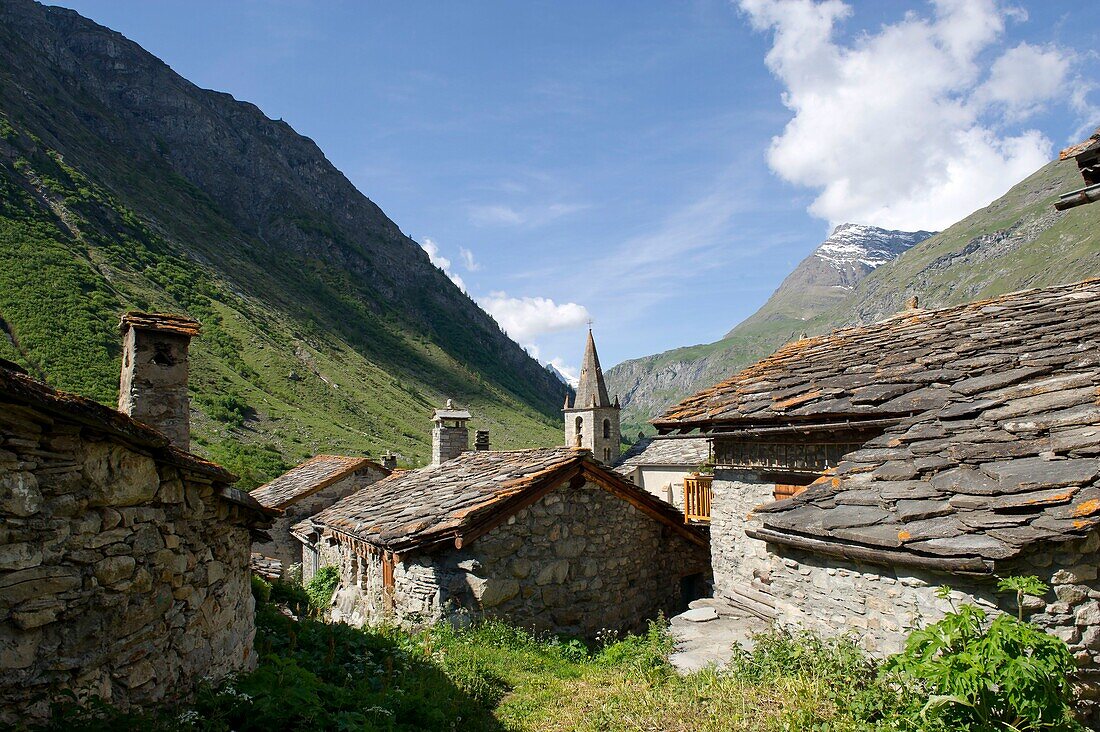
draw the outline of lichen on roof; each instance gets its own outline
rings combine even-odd
[[[845,456],[837,468],[796,497],[757,508],[769,542],[795,544],[799,539],[877,550],[904,564],[906,557],[966,559],[972,567],[1016,557],[1033,544],[1082,538],[1100,524],[1100,279],[1070,285],[1030,290],[954,308],[912,314],[883,323],[842,331],[799,347],[796,361],[788,350],[719,386],[711,395],[707,408],[722,415],[782,415],[793,393],[807,396],[786,413],[821,419],[839,402],[864,409],[863,414],[898,416],[882,434]]]
[[[906,416],[945,406],[952,397],[942,386],[1001,372],[1026,357],[1027,339],[1061,343],[1074,337],[1079,318],[1086,327],[1099,318],[1100,280],[1089,280],[1077,284],[1022,291],[987,300],[936,310],[910,310],[876,324],[836,330],[832,334],[793,341],[758,363],[668,409],[654,424],[663,430],[709,427],[719,424],[757,424],[807,422],[826,418],[863,419]]]
[[[270,482],[253,490],[251,494],[260,504],[273,508],[284,508],[326,487],[363,468],[372,467],[384,472],[388,472],[380,465],[364,457],[327,455],[318,455],[284,473]]]
[[[400,552],[480,535],[478,531],[494,520],[512,514],[540,493],[580,476],[593,480],[694,541],[703,542],[701,534],[683,525],[683,517],[675,508],[653,497],[598,465],[587,451],[561,447],[510,451],[471,451],[438,465],[394,474],[348,496],[310,519],[312,524],[326,527],[378,547]],[[294,527],[297,534],[308,533],[301,527]]]

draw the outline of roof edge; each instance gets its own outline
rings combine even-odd
[[[937,557],[921,555],[906,551],[835,541],[829,541],[793,534],[789,534],[766,528],[744,530],[748,537],[769,543],[777,544],[818,554],[883,566],[900,566],[961,574],[992,575],[994,567],[993,562],[977,557]]]

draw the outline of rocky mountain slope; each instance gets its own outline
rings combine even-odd
[[[134,43],[74,13],[24,0],[0,0],[0,356],[17,361],[55,385],[113,404],[118,384],[118,314],[128,308],[183,311],[203,321],[204,333],[193,350],[194,421],[198,448],[257,480],[312,452],[399,451],[413,462],[428,456],[431,409],[449,397],[469,406],[499,447],[557,443],[565,386],[506,336],[494,321],[430,262],[426,254],[333,166],[311,140],[230,95],[199,89]]]
[[[1011,188],[1004,196],[940,233],[913,232],[907,245],[905,235],[880,251],[865,244],[847,251],[847,241],[829,243],[840,233],[845,240],[850,235],[841,228],[816,251],[783,282],[764,307],[717,342],[677,349],[620,364],[608,371],[608,387],[623,397],[625,435],[636,431],[668,405],[718,381],[771,352],[799,333],[820,334],[842,326],[877,321],[902,309],[910,296],[917,295],[924,307],[946,306],[1028,287],[1064,283],[1100,275],[1100,205],[1084,206],[1064,212],[1054,211],[1053,202],[1061,192],[1081,187],[1075,164],[1052,162]],[[872,238],[883,231],[865,227]],[[889,261],[881,261],[894,252],[901,252]],[[850,273],[856,281],[842,279]]]

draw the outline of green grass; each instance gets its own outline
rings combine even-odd
[[[728,666],[679,676],[667,661],[675,646],[661,619],[650,624],[646,633],[618,638],[606,632],[592,642],[530,633],[494,619],[462,627],[440,624],[418,631],[387,627],[360,629],[320,621],[312,617],[329,604],[333,575],[306,586],[254,579],[259,666],[254,672],[201,688],[191,704],[126,714],[94,699],[62,701],[40,732],[226,730],[463,730],[494,732],[644,732],[814,731],[829,732],[941,732],[998,728],[1055,732],[1082,732],[1072,715],[1069,676],[1075,666],[1065,643],[1011,614],[990,620],[975,605],[964,605],[932,626],[912,632],[904,652],[883,663],[867,655],[852,637],[825,639],[811,633],[778,631],[755,637],[752,650],[735,648]],[[1000,588],[1029,594],[1040,584],[1035,578],[1009,578]],[[282,608],[291,608],[305,619],[291,618]],[[1010,726],[990,724],[992,720],[1015,720]]]
[[[116,404],[120,351],[117,327],[119,315],[129,308],[185,312],[203,322],[203,333],[192,347],[193,448],[241,475],[241,488],[252,488],[309,456],[323,452],[376,455],[392,449],[410,466],[425,464],[430,454],[430,412],[450,397],[472,409],[476,429],[490,429],[496,447],[515,448],[559,443],[559,399],[538,391],[522,369],[497,358],[497,345],[460,317],[442,318],[427,331],[389,303],[378,300],[349,272],[320,261],[284,252],[276,256],[230,224],[207,197],[170,170],[147,161],[121,159],[89,137],[82,141],[100,157],[95,181],[0,111],[3,139],[16,155],[0,158],[0,358],[12,359],[56,387],[112,405]],[[409,307],[422,314],[434,312],[423,294],[412,293]],[[299,221],[316,235],[327,235],[323,222]],[[127,202],[100,180],[127,191]]]

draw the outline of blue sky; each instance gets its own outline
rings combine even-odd
[[[763,0],[672,2],[311,2],[291,0],[65,0],[60,3],[132,38],[199,86],[230,92],[315,140],[333,163],[542,360],[574,369],[582,354],[584,321],[592,318],[604,366],[673,347],[715,340],[760,306],[787,273],[824,238],[833,224],[849,221],[899,228],[940,228],[991,200],[1100,120],[1100,2],[1071,2]]]

